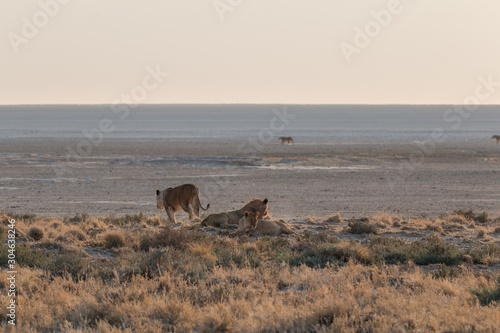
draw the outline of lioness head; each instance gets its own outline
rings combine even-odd
[[[268,215],[268,199],[266,198],[263,200],[253,198],[250,202],[245,205],[245,209],[250,210],[256,213],[257,215],[257,219],[261,219]]]
[[[257,225],[257,214],[254,212],[245,211],[244,216],[246,224],[246,228],[253,229],[255,229]]]
[[[163,198],[163,191],[157,190],[156,189],[156,194],[157,208],[160,210],[164,209]]]

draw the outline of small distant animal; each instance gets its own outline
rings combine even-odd
[[[279,140],[281,140],[281,144],[284,144],[286,142],[289,144],[293,144],[294,142],[293,138],[291,137],[279,137],[278,141]]]
[[[208,216],[202,221],[201,226],[211,226],[221,228],[228,228],[232,225],[239,225],[240,219],[245,216],[245,212],[255,212],[257,219],[267,216],[268,212],[268,199],[266,198],[262,200],[254,198],[248,202],[240,209],[228,212],[218,213],[212,214]]]
[[[211,206],[208,203],[207,208],[203,208],[200,202],[200,197],[199,190],[194,184],[185,184],[174,188],[170,187],[162,191],[156,190],[157,209],[165,209],[171,223],[176,223],[175,217],[175,213],[182,209],[189,214],[189,219],[191,220],[195,217],[199,218],[200,210],[200,206],[205,212]]]
[[[500,139],[500,135],[494,135],[493,134],[492,139],[496,139],[497,141],[497,145],[499,143]]]

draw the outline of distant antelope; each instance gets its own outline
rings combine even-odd
[[[277,140],[281,140],[281,142],[283,145],[286,141],[289,144],[293,144],[294,142],[293,138],[291,137],[281,137]]]
[[[494,135],[493,134],[492,139],[496,139],[497,141],[497,145],[499,143],[500,139],[500,135]]]

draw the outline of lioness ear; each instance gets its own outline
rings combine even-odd
[[[248,217],[249,213],[248,211],[245,211],[244,215],[246,216],[244,217]]]
[[[263,201],[264,204],[267,204],[268,203],[268,199],[266,197]]]
[[[158,194],[159,196],[160,192],[157,188],[156,193],[157,196]]]

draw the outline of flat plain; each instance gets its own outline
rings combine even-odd
[[[298,143],[294,145],[268,144],[255,153],[242,152],[240,142],[106,142],[94,147],[89,156],[68,159],[65,151],[76,146],[74,142],[0,143],[0,191],[2,235],[5,240],[8,220],[16,219],[18,276],[18,330],[25,332],[273,332],[469,331],[496,332],[500,315],[500,220],[499,216],[500,148],[492,141],[445,142],[428,148],[416,142],[382,142],[358,143],[346,142]],[[156,210],[154,190],[192,182],[200,188],[202,205],[211,204],[209,213],[239,208],[253,197],[269,199],[269,220],[287,220],[295,234],[260,237],[238,236],[231,230],[200,226],[199,221],[188,221],[186,213],[178,213],[179,225],[168,225],[165,212]],[[0,303],[7,302],[7,283],[1,283]],[[7,263],[7,245],[2,245],[2,267]],[[7,271],[1,270],[1,281],[6,281]],[[5,318],[7,309],[1,308],[0,313]]]

